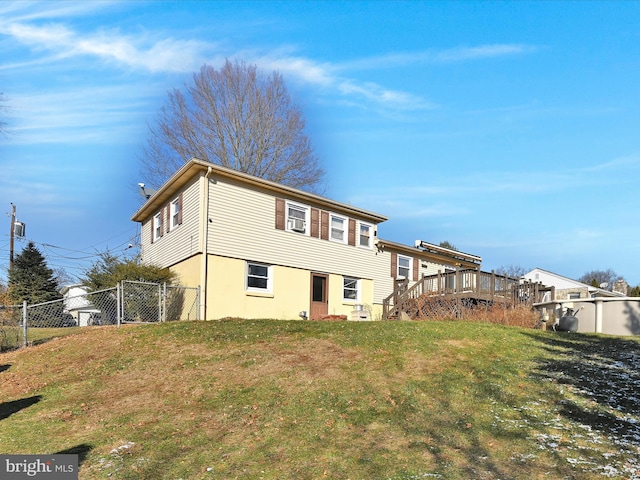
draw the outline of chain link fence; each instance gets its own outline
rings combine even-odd
[[[24,344],[23,335],[23,320],[22,307],[12,306],[4,306],[0,305],[0,351],[12,349]]]
[[[58,335],[66,328],[111,325],[119,325],[127,323],[148,323],[199,319],[200,289],[198,288],[132,281],[122,281],[116,287],[93,292],[65,295],[62,299],[33,305],[11,306],[0,306],[0,351],[14,348]]]

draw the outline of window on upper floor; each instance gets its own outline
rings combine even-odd
[[[161,236],[162,238],[163,230],[163,216],[162,214],[163,210],[162,210],[154,216],[153,221],[153,241],[157,241]]]
[[[309,235],[309,207],[297,204],[287,203],[286,212],[286,230]]]
[[[343,300],[356,302],[360,300],[360,280],[356,278],[350,277],[343,277]]]
[[[358,245],[362,247],[370,248],[372,247],[373,231],[373,226],[369,224],[363,223],[359,223],[359,236]]]
[[[342,243],[346,243],[347,239],[347,231],[348,220],[344,217],[339,216],[331,213],[330,218],[330,239]]]
[[[180,225],[181,221],[182,213],[180,197],[174,199],[170,204],[170,229],[172,230]]]
[[[273,267],[269,265],[251,262],[246,262],[246,290],[248,291],[270,293],[272,290],[272,285]]]
[[[409,257],[398,255],[397,262],[397,278],[405,278],[410,279],[411,277],[412,266],[413,258]]]

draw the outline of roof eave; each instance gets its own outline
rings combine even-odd
[[[234,170],[194,158],[192,158],[167,180],[141,207],[130,219],[134,221],[142,222],[167,202],[169,197],[182,187],[199,172],[213,171],[217,176],[239,180],[243,183],[259,187],[281,195],[285,195],[291,198],[303,201],[310,201],[341,213],[348,213],[376,224],[386,221],[387,217],[382,215],[339,202],[291,187]]]
[[[448,251],[440,253],[433,251],[429,251],[406,245],[382,239],[378,239],[378,246],[384,250],[387,247],[397,251],[411,256],[415,256],[438,263],[449,264],[453,266],[458,266],[466,268],[480,269],[482,258],[447,249],[442,249]],[[457,253],[462,255],[454,255]]]

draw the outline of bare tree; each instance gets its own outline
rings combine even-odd
[[[149,184],[157,187],[187,161],[194,157],[286,185],[311,191],[316,190],[325,175],[304,132],[305,122],[301,109],[291,100],[282,77],[277,71],[266,77],[255,66],[227,60],[220,71],[206,64],[193,77],[193,83],[184,87],[184,92],[175,88],[168,93],[168,103],[162,108],[155,126],[150,126],[147,146],[143,147],[142,175]]]
[[[600,287],[607,290],[611,290],[615,281],[621,278],[623,278],[616,274],[614,270],[610,269],[605,270],[595,270],[589,271],[582,275],[577,281],[596,287]]]
[[[515,265],[511,264],[512,265],[501,266],[496,269],[494,273],[512,278],[520,278],[524,276],[530,269],[528,269],[519,265]]]

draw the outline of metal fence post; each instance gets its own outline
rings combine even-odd
[[[161,322],[166,322],[166,303],[167,289],[167,285],[165,281],[162,286],[163,291],[161,297],[161,303],[160,307],[161,317]],[[160,286],[159,284],[159,288],[160,290]]]
[[[121,324],[121,309],[122,305],[121,298],[122,290],[121,286],[121,282],[118,282],[116,286],[116,308],[117,324],[119,328]]]
[[[27,314],[27,302],[25,299],[23,302],[23,345],[25,348],[28,344],[27,335],[28,331],[27,322],[28,317]]]
[[[199,284],[196,291],[196,303],[197,307],[196,310],[196,320],[200,320],[200,312],[201,292],[201,288]]]

